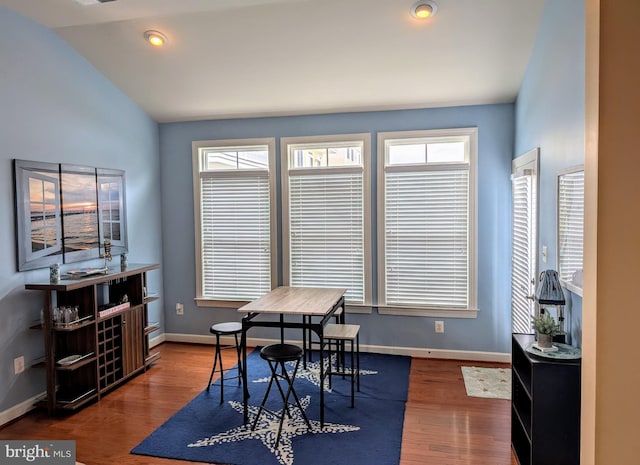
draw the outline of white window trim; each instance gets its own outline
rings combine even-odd
[[[235,301],[212,299],[202,295],[202,250],[200,198],[200,156],[199,152],[200,148],[233,147],[238,147],[264,145],[268,146],[269,160],[270,204],[271,208],[270,216],[271,278],[272,287],[277,286],[278,266],[278,258],[277,239],[278,233],[276,203],[277,188],[276,181],[276,147],[275,138],[255,138],[251,139],[237,139],[192,141],[192,157],[194,201],[196,283],[196,296],[194,300],[198,307],[239,308],[249,302],[240,300]]]
[[[556,219],[556,270],[560,271],[560,213],[559,202],[560,178],[562,175],[571,174],[584,171],[584,165],[577,165],[559,171],[557,174],[556,185],[556,194],[557,198]],[[570,281],[564,279],[560,279],[560,283],[564,288],[577,295],[582,297],[583,293],[583,289]],[[584,229],[584,222],[583,227]]]
[[[478,127],[463,128],[409,131],[379,132],[377,136],[377,162],[378,246],[377,250],[378,264],[378,313],[390,315],[465,318],[476,318],[478,313],[477,302],[477,191]],[[469,208],[470,212],[469,221],[469,304],[467,309],[406,307],[386,306],[385,283],[385,276],[386,262],[384,245],[385,220],[383,207],[385,203],[385,141],[389,139],[398,139],[448,137],[469,136]]]
[[[364,303],[360,305],[345,304],[350,313],[371,313],[372,291],[372,284],[371,247],[371,174],[370,170],[371,150],[371,133],[356,133],[354,134],[287,137],[280,138],[281,164],[282,232],[283,241],[282,250],[282,265],[283,285],[287,287],[290,283],[290,248],[288,239],[290,234],[289,219],[289,200],[288,196],[289,188],[289,145],[294,145],[343,142],[362,142],[363,146],[362,161],[364,195],[363,199],[364,257]],[[353,167],[336,168],[328,168],[333,173],[353,171]],[[306,171],[306,168],[295,168],[296,172]],[[319,170],[310,168],[309,171],[318,172]]]
[[[346,313],[355,314],[371,314],[373,313],[372,306],[366,304],[364,305],[346,304]]]
[[[396,306],[378,306],[378,313],[384,315],[408,316],[452,318],[462,318],[467,319],[472,318],[477,318],[478,310],[473,308],[457,310],[449,308],[436,308],[434,307],[426,308],[406,307]]]

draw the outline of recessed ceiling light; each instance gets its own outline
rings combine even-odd
[[[436,3],[430,0],[423,0],[418,2],[411,6],[410,12],[413,17],[420,19],[425,19],[431,17],[435,15],[438,9],[438,7]]]
[[[168,41],[165,35],[158,31],[152,30],[148,30],[144,32],[144,37],[152,46],[161,47]]]

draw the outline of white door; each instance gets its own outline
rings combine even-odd
[[[536,148],[513,160],[512,167],[512,263],[511,285],[512,333],[532,333],[531,319],[535,311],[534,291],[537,266],[537,241],[538,157],[539,149]]]

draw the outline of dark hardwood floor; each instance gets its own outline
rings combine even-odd
[[[43,410],[34,410],[22,418],[0,429],[0,439],[76,439],[77,460],[88,465],[108,465],[183,464],[187,462],[132,455],[129,451],[200,392],[206,385],[210,373],[213,350],[213,346],[171,343],[165,343],[158,347],[162,354],[155,366],[104,397],[98,402],[68,417],[49,418]],[[427,359],[412,359],[409,398],[406,409],[400,465],[518,465],[510,450],[510,401],[469,397],[466,394],[460,366],[508,366],[504,364]],[[233,351],[224,351],[226,367],[235,362]]]

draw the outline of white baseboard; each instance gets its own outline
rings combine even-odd
[[[511,353],[505,353],[474,351],[452,350],[420,348],[373,345],[365,345],[361,344],[360,349],[363,352],[379,353],[397,355],[402,355],[420,358],[451,359],[453,360],[474,361],[507,363],[511,363]],[[215,337],[206,335],[197,335],[174,333],[164,333],[165,341],[170,342],[195,343],[202,344],[215,344]],[[250,346],[262,346],[277,342],[273,339],[247,338]],[[233,342],[233,337],[221,337],[221,343],[225,344],[229,344]],[[301,344],[302,341],[294,341],[291,342]]]
[[[1,426],[25,414],[31,410],[35,408],[35,404],[37,400],[43,397],[47,393],[43,392],[14,406],[0,413],[0,426]]]
[[[160,344],[166,340],[166,333],[163,333],[158,336],[149,339],[149,348],[152,348]]]
[[[450,359],[453,360],[490,362],[511,363],[511,353],[506,353],[475,351],[452,350],[421,348],[393,347],[383,346],[369,345],[367,352],[390,354],[397,355],[404,355],[419,358]]]

